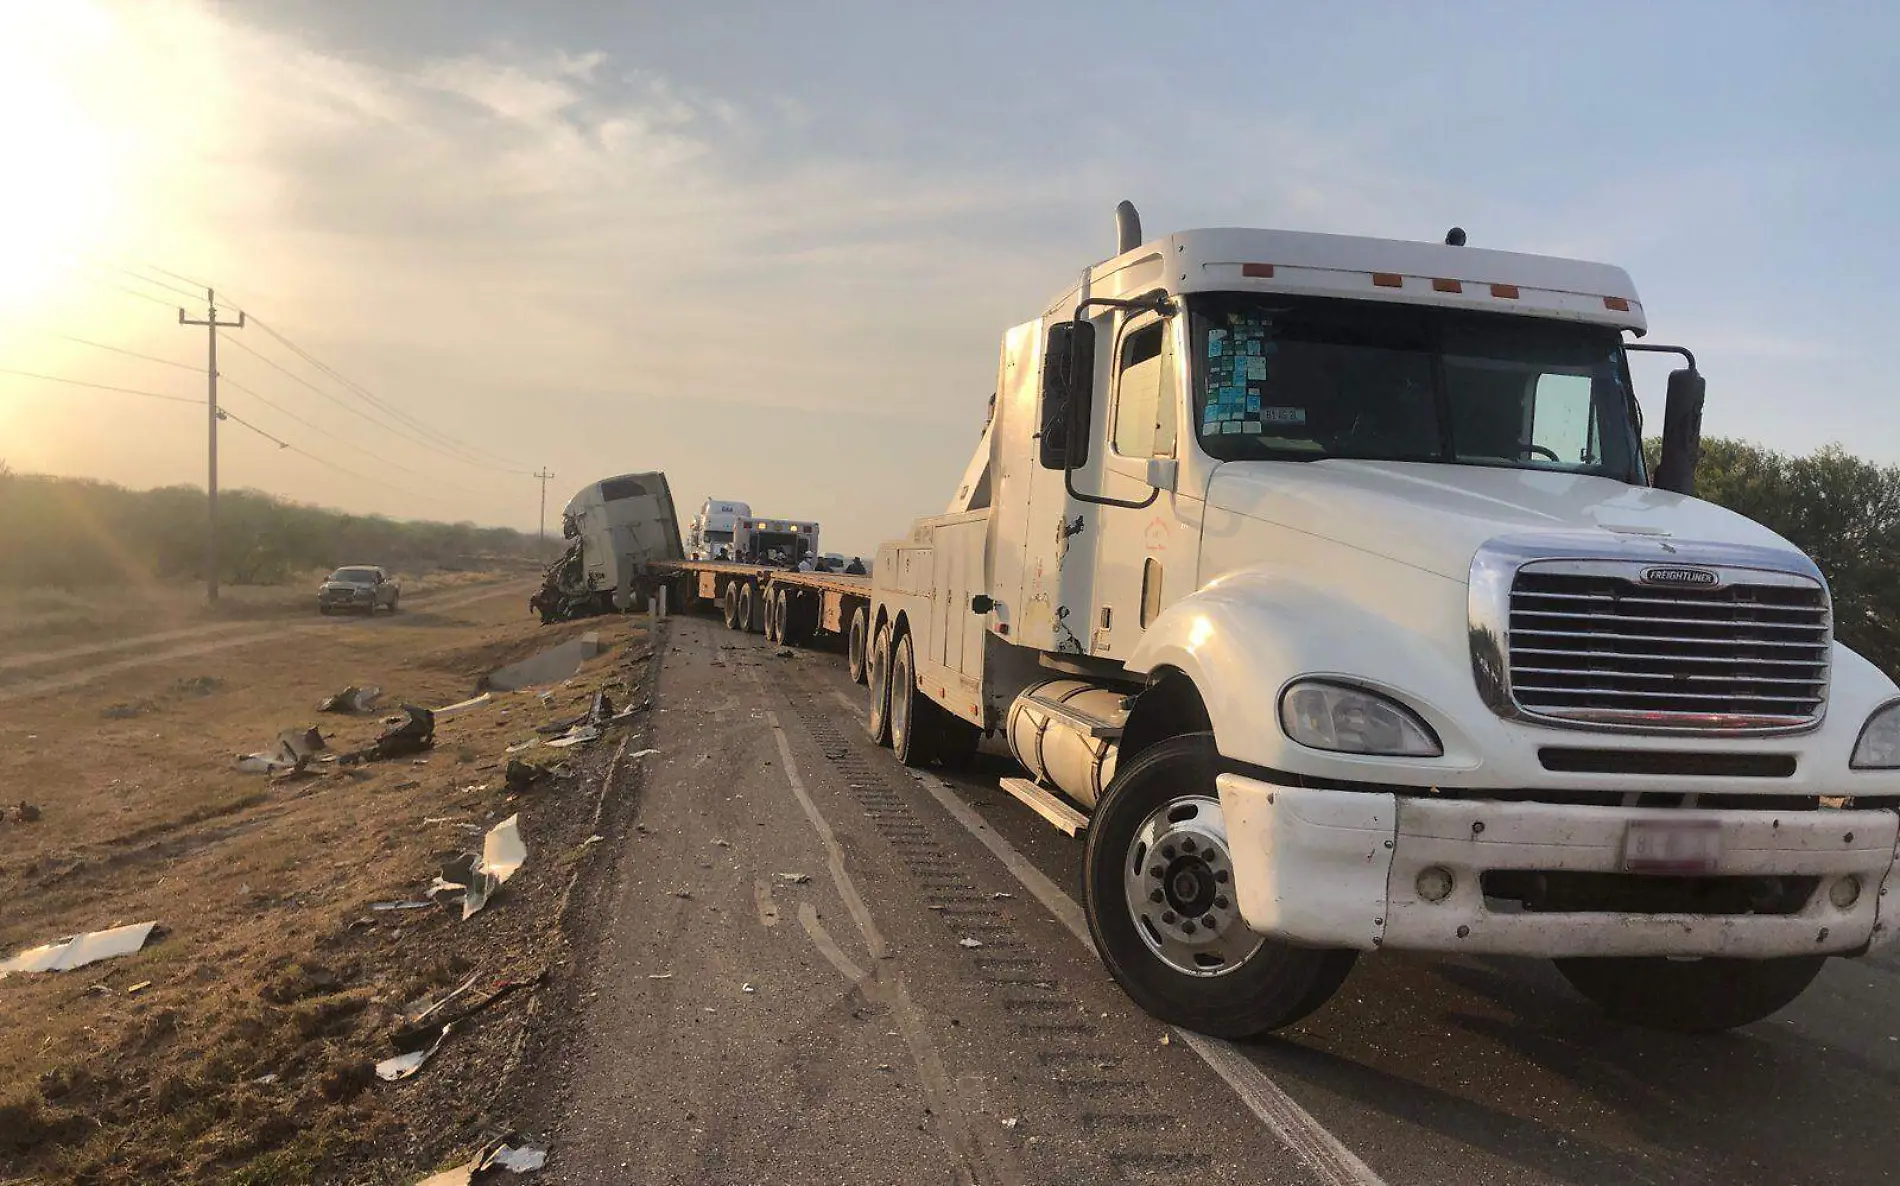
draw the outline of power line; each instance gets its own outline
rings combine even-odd
[[[450,453],[406,430],[402,425],[383,421],[353,404],[341,399],[237,339],[228,339],[229,343],[239,348],[320,397],[346,410],[378,428],[417,446],[443,455],[460,463],[486,469],[497,468]],[[252,325],[260,324],[257,319],[251,318]]]
[[[462,441],[409,414],[343,374],[294,342],[260,318],[253,317],[252,321],[261,329],[312,366],[380,410],[440,443],[448,449],[468,456],[461,458],[466,463],[501,469],[520,476],[534,476],[507,459]]]
[[[226,375],[221,375],[221,383],[245,394],[271,410],[290,419],[308,429],[365,455],[385,466],[432,483],[440,484],[438,480],[429,475],[386,458],[367,448],[340,436],[304,418]],[[474,495],[479,492],[463,487],[445,487]]]
[[[79,337],[59,331],[46,330],[42,331],[50,336],[90,347],[181,369],[200,374],[205,373],[203,368]]]
[[[143,390],[77,380],[11,368],[0,367],[0,373],[8,374],[43,381],[77,386],[122,394],[195,405],[199,403],[198,399]]]
[[[275,444],[281,449],[293,449],[290,444],[241,418],[226,407],[220,407],[217,414],[220,421],[229,420],[261,436]]]

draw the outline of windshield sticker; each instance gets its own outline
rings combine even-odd
[[[1207,343],[1207,354],[1209,358],[1221,357],[1223,353],[1223,340],[1226,335],[1226,331],[1219,329],[1211,329],[1208,334]]]
[[[1267,379],[1266,359],[1258,355],[1248,355],[1245,360],[1246,372],[1246,378],[1250,381],[1263,381]],[[1258,345],[1250,342],[1249,345]]]
[[[1260,409],[1259,416],[1262,420],[1269,423],[1305,426],[1307,417],[1305,408],[1273,406]]]

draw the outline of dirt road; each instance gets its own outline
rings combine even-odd
[[[1131,1007],[1085,946],[1073,897],[1081,849],[993,788],[1002,765],[961,778],[917,777],[867,742],[857,719],[863,698],[834,656],[805,650],[783,660],[761,641],[698,619],[674,619],[657,693],[656,758],[637,808],[638,829],[619,838],[614,877],[588,908],[604,922],[574,990],[571,1026],[553,1043],[536,1086],[558,1149],[544,1180],[568,1183],[882,1183],[1309,1182],[1333,1184],[1869,1183],[1893,1181],[1900,1163],[1900,1022],[1892,1014],[1900,956],[1835,962],[1800,1003],[1769,1022],[1715,1038],[1660,1035],[1608,1024],[1538,961],[1368,958],[1330,1006],[1276,1039],[1237,1047],[1166,1029]]]

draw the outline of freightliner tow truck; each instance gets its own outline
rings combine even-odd
[[[870,728],[908,766],[965,761],[983,733],[1004,734],[1026,775],[1003,786],[1063,830],[1086,835],[1083,902],[1098,953],[1130,997],[1159,1017],[1213,1034],[1240,1036],[1286,1026],[1327,1001],[1362,954],[1382,949],[1551,957],[1573,986],[1616,1017],[1656,1026],[1714,1031],[1755,1021],[1796,999],[1830,956],[1856,957],[1891,938],[1900,753],[1900,699],[1890,678],[1833,640],[1829,587],[1811,560],[1766,528],[1692,497],[1704,387],[1688,349],[1645,344],[1646,313],[1626,273],[1613,266],[1471,248],[1455,228],[1443,245],[1236,228],[1186,231],[1146,242],[1124,202],[1118,249],[1003,339],[990,424],[950,507],[879,550],[870,590],[805,595],[734,577],[727,619],[752,627],[769,604],[781,630],[867,621]],[[1667,383],[1660,464],[1647,465],[1628,358],[1663,350],[1683,359]]]

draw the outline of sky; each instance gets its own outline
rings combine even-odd
[[[220,343],[225,406],[249,425],[223,425],[221,481],[360,512],[535,527],[543,466],[551,509],[599,476],[664,469],[684,520],[705,496],[747,499],[760,514],[821,520],[826,549],[864,552],[947,503],[980,432],[1004,329],[1032,317],[1085,266],[1113,253],[1113,205],[1134,200],[1150,236],[1198,226],[1260,226],[1437,241],[1456,223],[1475,245],[1615,262],[1633,274],[1656,340],[1691,346],[1710,385],[1704,431],[1803,452],[1834,442],[1882,463],[1900,463],[1900,420],[1887,348],[1900,313],[1899,7],[1865,4],[959,3],[516,4],[505,0],[257,0],[244,4],[0,1],[0,459],[12,467],[146,486],[204,481],[206,420],[202,395],[206,330],[179,326],[175,309],[203,281],[253,320]],[[1660,423],[1663,360],[1636,370],[1650,424]]]

